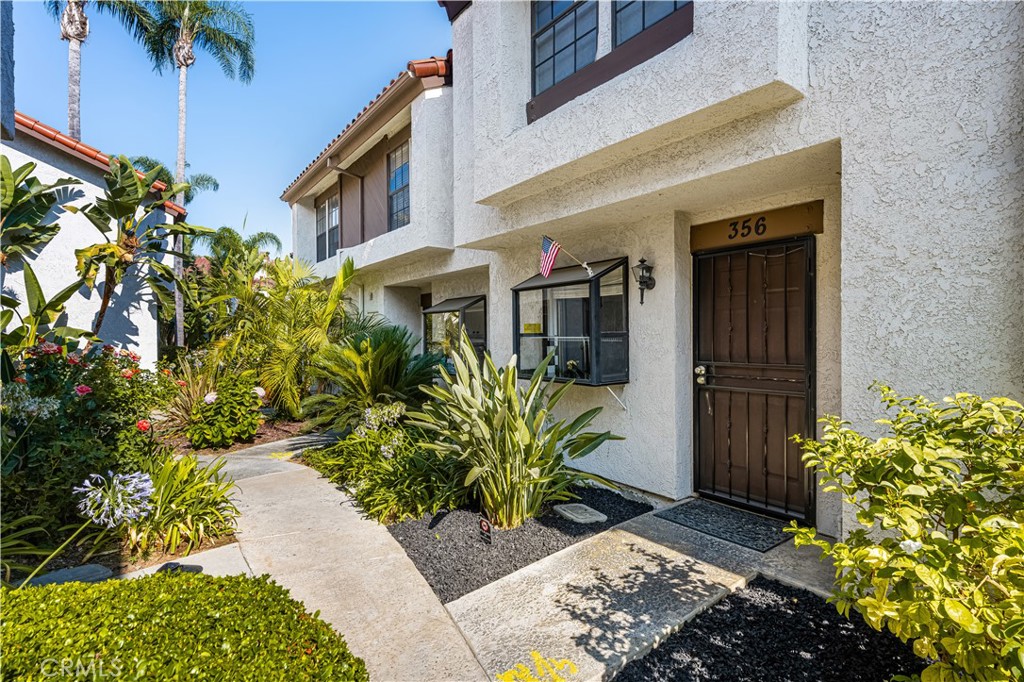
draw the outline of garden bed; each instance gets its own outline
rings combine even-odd
[[[177,454],[209,455],[225,454],[249,448],[254,446],[303,435],[307,426],[306,422],[274,421],[268,421],[260,425],[255,437],[249,441],[237,442],[226,448],[209,448],[193,449],[187,437],[183,435],[167,436],[161,436],[161,441],[172,447]]]
[[[629,500],[614,492],[604,489],[580,487],[576,489],[581,502],[606,515],[609,519],[604,523],[580,524],[566,520],[550,510],[538,518],[529,520],[521,527],[505,531],[495,529],[492,533],[493,544],[487,545],[481,540],[478,523],[480,514],[472,511],[457,510],[391,525],[389,531],[401,545],[442,602],[447,603],[560,550],[652,509],[651,505]]]
[[[179,561],[197,553],[235,543],[237,539],[233,533],[227,536],[204,539],[199,548],[187,555],[182,552],[176,553],[152,552],[149,556],[133,559],[125,554],[124,550],[119,547],[97,551],[90,556],[86,556],[93,547],[86,545],[81,546],[73,544],[49,563],[46,568],[46,573],[65,568],[71,568],[86,564],[98,564],[110,569],[116,576],[171,561]]]
[[[908,675],[919,673],[926,664],[894,636],[873,630],[854,612],[849,621],[836,612],[835,607],[814,594],[759,577],[746,588],[731,595],[698,616],[644,657],[631,662],[614,678],[618,682],[698,681],[757,682],[767,679],[808,682],[883,682],[898,674]]]

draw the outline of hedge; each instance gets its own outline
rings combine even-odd
[[[95,584],[75,583],[1,590],[3,619],[0,628],[4,680],[40,680],[69,675],[82,679],[284,680],[312,679],[365,681],[369,678],[363,661],[350,653],[343,639],[315,614],[307,615],[302,604],[291,599],[287,591],[266,577],[214,577],[197,574],[162,574],[129,580],[113,580]]]

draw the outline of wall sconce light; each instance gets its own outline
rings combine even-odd
[[[656,281],[652,274],[653,270],[653,266],[647,263],[645,258],[641,258],[637,265],[633,266],[631,269],[635,278],[638,283],[640,292],[640,300],[641,306],[644,302],[644,292],[655,288]]]

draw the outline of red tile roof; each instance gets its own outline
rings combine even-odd
[[[312,169],[328,156],[329,152],[374,109],[384,99],[399,88],[415,79],[424,79],[434,77],[443,78],[446,85],[451,85],[452,63],[452,52],[450,49],[446,57],[432,57],[428,59],[410,61],[407,66],[407,70],[399,72],[345,127],[298,175],[285,189],[282,194],[283,200]]]
[[[54,128],[20,112],[15,112],[16,129],[29,134],[65,152],[89,162],[103,170],[108,170],[110,165],[110,157],[96,149],[64,134]],[[169,200],[162,205],[169,211],[181,217],[187,216],[187,209]],[[157,180],[153,185],[153,189],[158,192],[164,192],[167,188],[167,184]],[[140,178],[144,175],[140,172]]]

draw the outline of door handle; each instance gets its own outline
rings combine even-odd
[[[696,383],[700,385],[706,385],[707,367],[703,365],[699,365],[694,368],[694,372],[696,376]]]

